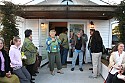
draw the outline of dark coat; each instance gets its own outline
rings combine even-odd
[[[103,51],[103,42],[101,37],[93,36],[92,35],[91,46],[90,50],[91,48],[91,53],[98,53]]]
[[[4,58],[5,60],[5,64],[4,62],[5,67],[5,71],[3,71],[5,72],[1,71],[1,57],[0,60],[0,77],[4,77],[6,74],[7,73],[12,70],[10,66],[10,58],[6,51],[5,50],[1,50]]]

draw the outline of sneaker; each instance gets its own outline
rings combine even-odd
[[[55,74],[54,70],[53,72],[52,70],[51,75],[54,76]]]
[[[71,71],[74,71],[74,68],[71,68]]]
[[[81,68],[78,69],[81,71],[83,71],[83,69]]]
[[[60,70],[58,70],[57,73],[64,74],[64,72]]]

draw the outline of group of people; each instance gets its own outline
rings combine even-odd
[[[14,83],[36,83],[32,81],[36,79],[32,78],[32,76],[36,76],[36,73],[38,73],[38,66],[36,62],[38,61],[38,54],[36,46],[32,43],[32,30],[27,29],[25,32],[25,37],[22,47],[21,46],[21,41],[20,37],[16,36],[15,36],[11,42],[11,44],[10,49],[8,54],[4,49],[4,40],[2,39],[0,39],[0,83],[12,83],[11,80],[17,78]],[[25,57],[25,58],[22,57],[26,56]]]
[[[27,29],[25,32],[25,38],[22,47],[21,46],[21,41],[20,37],[16,36],[13,39],[10,48],[9,53],[7,53],[4,49],[4,40],[2,39],[0,39],[0,82],[3,83],[5,82],[10,83],[10,80],[13,79],[17,78],[16,83],[33,83],[34,78],[31,77],[37,74],[35,73],[38,73],[38,62],[37,64],[38,58],[38,54],[37,47],[33,44],[32,39],[32,30]],[[80,30],[76,33],[70,32],[70,40],[68,39],[67,34],[68,29],[66,27],[59,36],[56,36],[56,31],[54,30],[50,30],[49,36],[46,40],[46,43],[49,61],[49,66],[51,74],[51,75],[55,76],[54,67],[55,62],[58,70],[57,73],[64,74],[64,73],[62,70],[62,66],[67,64],[67,57],[69,48],[69,44],[72,50],[73,54],[72,62],[72,66],[71,71],[74,71],[77,58],[79,55],[79,70],[82,71],[83,71],[83,66],[86,48],[86,44],[88,40],[87,36],[88,35],[84,34],[84,30]],[[125,58],[124,45],[123,43],[119,43],[113,50],[110,57],[109,64],[109,73],[105,83],[124,83],[125,81]],[[103,49],[103,41],[102,39],[99,31],[94,29],[90,29],[90,37],[88,45],[88,50],[89,50],[93,68],[92,67],[93,73],[89,78],[97,78],[99,75],[100,77],[101,65],[101,57]],[[25,57],[25,58],[22,57],[26,56]]]
[[[58,71],[56,72],[61,74],[65,73],[60,69],[62,69],[62,65],[65,65],[67,60],[67,56],[69,48],[69,44],[72,50],[73,54],[72,62],[72,66],[71,71],[74,71],[77,58],[78,56],[79,58],[79,70],[82,71],[83,71],[83,63],[85,63],[84,60],[86,48],[86,44],[88,40],[87,36],[84,32],[84,30],[80,30],[76,33],[72,32],[70,32],[70,39],[69,41],[66,33],[68,30],[69,29],[64,29],[64,31],[58,36],[56,36],[56,31],[54,30],[50,30],[50,32],[49,36],[46,41],[48,56],[49,54],[49,64],[50,70],[52,75],[55,75],[54,68],[54,64],[56,61]],[[93,65],[93,75],[89,77],[92,78],[97,78],[97,76],[100,76],[101,64],[101,59],[103,43],[102,39],[100,35],[99,31],[95,30],[96,29],[91,29],[90,32],[91,36],[89,40],[88,48],[90,52],[91,56],[91,58]]]

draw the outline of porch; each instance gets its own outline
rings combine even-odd
[[[83,72],[79,71],[79,67],[77,65],[74,71],[69,70],[71,69],[71,64],[69,64],[68,63],[67,68],[63,68],[64,74],[62,75],[55,73],[55,75],[56,76],[52,76],[49,71],[49,68],[47,68],[47,65],[43,67],[39,70],[40,72],[35,79],[36,79],[35,82],[36,83],[103,83],[104,81],[103,77],[101,76],[96,79],[90,79],[89,76],[92,75],[92,71],[88,69],[93,66],[89,65],[91,64],[85,64],[83,67],[84,71]],[[55,71],[56,73],[57,69],[55,69]]]

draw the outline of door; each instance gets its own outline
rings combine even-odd
[[[48,23],[44,23],[44,25],[39,27],[39,53],[42,57],[42,59],[41,66],[48,62],[48,54],[46,50],[46,40],[48,36],[48,30],[49,32],[48,27]]]
[[[81,31],[81,29],[85,31],[85,24],[83,23],[68,23],[68,36],[69,42],[70,42],[71,34],[69,34],[73,32],[75,35],[80,29]],[[72,61],[73,53],[71,48],[71,44],[69,43],[69,51],[67,61],[69,61],[67,62]]]

